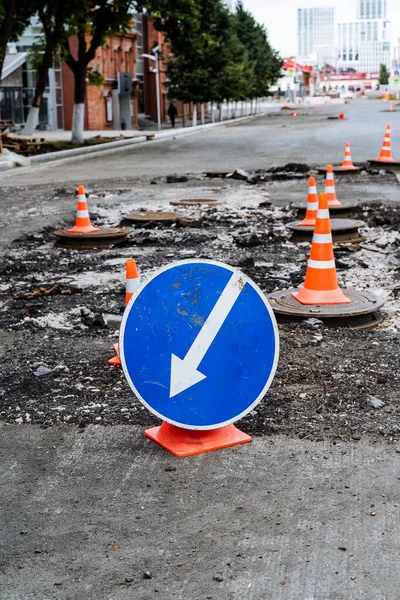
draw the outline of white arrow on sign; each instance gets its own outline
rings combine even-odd
[[[208,377],[197,369],[231,310],[243,288],[243,281],[239,273],[234,273],[231,277],[226,286],[183,360],[172,353],[171,360],[170,397],[171,398]]]

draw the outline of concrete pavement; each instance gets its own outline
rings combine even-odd
[[[370,445],[366,442],[338,444],[281,438],[257,438],[249,445],[178,460],[144,437],[142,430],[127,426],[79,428],[62,426],[44,430],[34,426],[1,425],[0,495],[2,514],[0,598],[4,600],[52,600],[149,599],[175,600],[393,600],[398,597],[399,513],[399,455],[393,446]]]

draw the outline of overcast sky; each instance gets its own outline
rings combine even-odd
[[[260,23],[264,23],[268,31],[270,41],[274,48],[278,50],[283,57],[292,56],[296,56],[297,46],[297,8],[302,8],[326,6],[336,6],[337,10],[337,19],[341,22],[354,20],[356,17],[356,12],[357,0],[254,0],[244,0],[244,7],[251,12]],[[400,36],[400,0],[387,0],[388,7],[387,12],[388,19],[394,23],[399,36]]]

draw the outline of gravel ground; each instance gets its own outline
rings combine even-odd
[[[83,429],[87,423],[152,425],[158,422],[132,395],[120,368],[107,365],[117,338],[117,331],[106,326],[107,314],[122,315],[124,304],[124,261],[131,256],[135,258],[143,276],[171,261],[186,258],[212,258],[238,266],[258,284],[265,293],[284,288],[297,287],[303,282],[310,244],[293,244],[284,225],[296,216],[288,201],[279,200],[284,189],[287,198],[306,198],[306,181],[300,172],[298,180],[284,175],[285,181],[267,179],[257,185],[225,179],[209,180],[201,176],[189,177],[189,182],[166,184],[164,177],[152,181],[144,179],[122,183],[113,181],[93,187],[89,199],[92,220],[95,224],[116,225],[127,213],[137,210],[175,210],[193,220],[192,227],[172,226],[135,229],[125,244],[108,250],[79,252],[54,247],[53,222],[57,217],[57,228],[71,226],[74,216],[73,188],[41,188],[41,196],[47,200],[38,209],[42,216],[47,212],[51,217],[37,228],[38,214],[31,212],[34,231],[10,239],[0,249],[0,328],[3,341],[1,366],[0,419],[10,423],[39,423],[44,427],[65,423],[78,424]],[[396,194],[397,181],[393,175],[365,172],[339,184],[344,197],[354,194],[354,190],[373,189],[378,179],[385,180],[387,197],[370,194],[354,216],[365,221],[364,242],[361,246],[342,245],[334,248],[339,280],[343,288],[368,289],[386,299],[381,326],[372,331],[354,331],[346,327],[334,329],[306,322],[280,324],[281,352],[277,374],[265,399],[239,425],[244,431],[260,435],[276,433],[315,440],[359,440],[364,436],[379,438],[395,443],[400,439],[400,400],[398,367],[400,351],[400,312],[397,296],[400,290],[400,209],[392,199]],[[170,200],[197,197],[217,199],[221,204],[208,209],[170,207]],[[22,188],[14,189],[14,216],[18,206],[22,231],[28,230],[23,206],[36,190]],[[371,397],[382,401],[380,408],[374,408]]]

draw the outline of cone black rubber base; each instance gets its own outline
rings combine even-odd
[[[358,228],[366,226],[364,222],[359,220],[345,219],[339,219],[333,218],[331,221],[331,227],[333,243],[358,243],[364,240],[363,236],[359,233]],[[287,223],[286,226],[292,233],[292,241],[297,242],[311,241],[314,231],[314,226],[298,226],[299,221]]]
[[[292,296],[291,292],[296,290],[285,290],[266,295],[274,312],[281,321],[299,321],[313,317],[323,320],[325,325],[333,327],[349,327],[353,329],[372,329],[378,325],[383,319],[382,315],[378,312],[385,302],[370,292],[343,289],[344,294],[352,301],[348,304],[338,304],[304,305],[299,302]]]
[[[70,232],[66,230],[58,230],[53,233],[57,237],[56,246],[62,248],[71,248],[79,250],[96,249],[104,249],[109,248],[128,236],[130,232],[130,228],[108,228],[104,227],[97,231],[89,233],[82,233]]]
[[[353,216],[355,208],[358,208],[359,204],[358,202],[351,202],[347,203],[343,203],[339,206],[329,207],[330,215],[335,218],[337,217],[341,218]],[[299,216],[305,215],[306,211],[306,203],[293,203],[291,206],[297,210]]]
[[[375,169],[393,170],[398,171],[396,170],[400,170],[400,162],[383,162],[375,160],[369,160],[368,162],[369,166]]]

